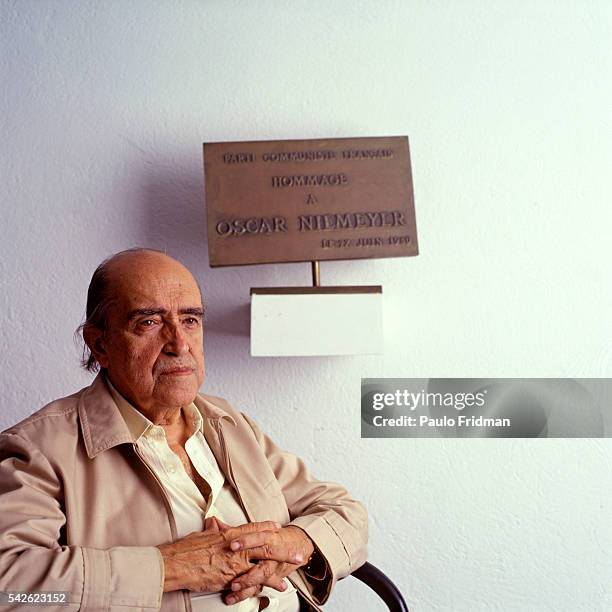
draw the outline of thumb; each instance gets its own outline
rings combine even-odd
[[[231,528],[231,525],[228,524],[219,519],[220,518],[215,517],[220,530],[221,531],[223,532],[226,531]]]
[[[205,518],[204,529],[206,530],[210,530],[213,532],[221,532],[226,531],[232,527],[215,516]]]
[[[215,516],[209,517],[205,519],[204,526],[204,531],[207,531],[215,533],[219,532],[220,530],[219,520]]]

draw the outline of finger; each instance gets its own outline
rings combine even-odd
[[[262,584],[272,576],[276,570],[279,564],[275,561],[263,561],[251,567],[247,572],[238,576],[231,582],[230,587],[234,592]]]
[[[251,580],[255,579],[262,585],[270,587],[279,591],[283,592],[287,589],[287,585],[283,578],[299,567],[296,565],[267,560],[261,562],[244,575],[237,578],[231,583],[231,588],[235,589],[237,583],[243,588],[251,585]]]
[[[279,523],[271,521],[265,521],[263,522],[259,522],[249,523],[228,529],[225,533],[227,541],[230,541],[238,538],[245,534],[254,533],[261,531],[271,531],[275,532],[279,531],[281,527]]]
[[[261,546],[249,549],[247,551],[249,559],[253,561],[264,560],[272,560],[300,565],[304,564],[304,554],[294,549],[296,548],[278,544],[273,545],[269,544],[265,544]]]
[[[204,526],[205,531],[217,532],[221,531],[219,518],[218,520],[217,517],[213,516],[205,519]]]
[[[273,538],[276,532],[268,531],[259,531],[257,532],[245,534],[235,539],[230,542],[230,549],[234,551],[253,549],[251,548],[261,547],[267,544],[270,545],[274,544]]]
[[[212,516],[205,519],[204,527],[205,531],[211,530],[214,532],[220,532],[225,531],[233,527],[232,526],[224,522],[216,516]]]
[[[261,585],[256,585],[251,587],[238,591],[227,594],[224,598],[226,604],[232,605],[250,597],[257,595],[261,590]]]
[[[218,519],[216,519],[219,526],[220,531],[227,531],[227,530],[232,528],[232,526],[224,522],[217,518]]]
[[[275,573],[267,579],[263,584],[268,587],[272,588],[278,591],[284,592],[287,588],[287,584],[282,574]],[[286,572],[290,574],[290,571]],[[283,575],[285,572],[283,570]]]
[[[284,578],[300,567],[298,565],[286,563],[279,563],[275,561],[266,560],[260,562],[249,571],[233,580],[230,587],[233,591],[239,591],[259,584],[283,592],[287,589],[287,584]]]

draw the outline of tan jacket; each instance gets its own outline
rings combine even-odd
[[[175,540],[176,531],[167,498],[155,476],[139,458],[132,437],[101,376],[97,377],[92,385],[71,396],[55,401],[0,435],[0,591],[68,591],[69,607],[46,606],[44,610],[131,611],[190,611],[189,593],[183,591],[162,594],[163,565],[157,545]],[[362,506],[337,485],[313,479],[300,459],[279,449],[249,418],[231,408],[223,399],[199,395],[194,402],[204,417],[204,435],[221,468],[237,492],[250,521],[272,520],[299,526],[307,532],[330,565],[332,576],[322,582],[307,583],[301,571],[292,573],[291,580],[312,605],[324,603],[334,582],[352,572],[366,560],[367,516]]]

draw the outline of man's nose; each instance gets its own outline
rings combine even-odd
[[[164,346],[164,351],[166,354],[181,355],[185,354],[189,352],[189,346],[185,332],[179,325],[169,325],[167,328],[167,333],[166,342]]]

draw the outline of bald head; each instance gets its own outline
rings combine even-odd
[[[158,261],[165,262],[169,261],[174,262],[182,266],[182,264],[162,251],[155,249],[137,248],[133,248],[116,253],[106,259],[102,263],[109,271],[122,265],[130,267],[137,266],[145,266],[153,264]]]
[[[147,285],[159,283],[161,279],[175,277],[185,283],[192,283],[199,287],[192,274],[182,263],[160,251],[144,249],[123,251],[113,256],[106,261],[106,276],[109,289],[115,295],[123,291],[131,291],[139,284]]]

